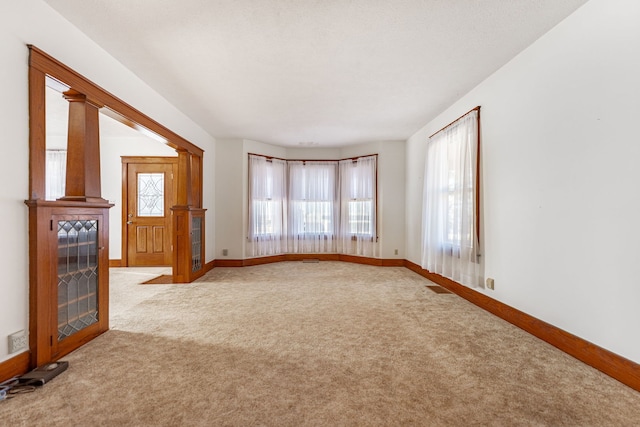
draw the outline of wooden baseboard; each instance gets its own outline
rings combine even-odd
[[[109,267],[122,267],[122,260],[120,259],[110,259],[109,262]]]
[[[338,261],[377,266],[400,267],[404,267],[404,259],[384,259],[331,253],[329,254],[283,254],[271,256],[242,259],[216,259],[211,262],[216,267],[239,267],[252,266],[285,261],[302,261],[308,259],[317,259],[321,261]]]
[[[289,253],[283,255],[285,261],[301,261],[311,259],[317,259],[321,261],[340,261],[340,254],[334,253],[302,254],[304,253]]]
[[[287,261],[285,255],[277,255],[273,256],[263,257],[247,259],[241,260],[243,261],[242,266],[250,266],[259,265],[278,262]]]
[[[30,356],[29,352],[24,352],[7,360],[0,363],[0,382],[2,382],[13,377],[17,376],[22,375],[29,371],[30,365]]]
[[[405,260],[403,265],[411,270],[447,289],[483,309],[501,318],[552,345],[566,353],[636,390],[640,392],[640,364],[636,363],[574,335],[476,291],[449,279],[424,269],[411,261]]]
[[[204,267],[204,273],[205,273],[211,270],[215,267],[215,260],[213,260],[205,264]]]
[[[359,256],[350,255],[342,254],[338,254],[338,261],[353,263],[366,265],[379,266],[383,266],[383,260],[378,258],[374,258]]]
[[[243,264],[244,260],[240,259],[215,259],[214,262],[214,266],[217,267],[243,267]]]

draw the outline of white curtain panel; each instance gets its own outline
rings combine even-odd
[[[344,160],[339,162],[340,196],[340,225],[338,243],[338,252],[348,254],[374,257],[378,255],[378,248],[376,224],[376,170],[377,156],[359,157],[355,162],[351,160]]]
[[[288,161],[289,179],[289,191],[288,248],[290,253],[325,253],[336,252],[336,239],[338,219],[337,180],[337,161]]]
[[[478,111],[474,110],[430,138],[427,148],[425,171],[423,219],[422,267],[428,270],[469,286],[481,286],[481,281],[476,224],[476,183],[478,136]]]
[[[46,162],[45,166],[46,174],[45,183],[46,187],[45,192],[45,200],[55,200],[65,195],[66,179],[66,166],[67,152],[64,150],[46,150]]]
[[[286,225],[287,197],[286,174],[286,161],[277,159],[268,159],[261,156],[249,155],[249,243],[246,248],[249,256],[259,256],[280,254],[287,252]]]

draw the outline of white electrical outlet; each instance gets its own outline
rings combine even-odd
[[[491,290],[494,290],[495,284],[495,282],[493,278],[487,278],[486,281],[486,287]]]
[[[8,340],[8,352],[11,354],[22,350],[26,350],[28,347],[28,336],[24,330],[9,335]]]

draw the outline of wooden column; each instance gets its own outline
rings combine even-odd
[[[191,183],[192,203],[193,207],[198,208],[202,208],[202,157],[194,154],[191,154]]]
[[[173,220],[173,283],[189,283],[204,274],[203,264],[204,256],[204,211],[201,207],[201,161],[199,157],[185,150],[178,149],[178,179],[177,204],[172,208]],[[197,254],[194,248],[194,242],[201,242]],[[194,235],[194,219],[199,226],[195,227],[198,236]]]
[[[101,106],[97,103],[89,100],[85,95],[74,90],[70,90],[64,93],[64,97],[69,101],[69,112],[67,158],[66,190],[65,195],[61,200],[91,202],[100,203],[107,202],[101,196],[100,164],[99,125],[99,110]]]
[[[176,205],[172,208],[173,218],[173,283],[189,283],[191,259],[190,252],[191,237],[190,232],[191,228],[189,211],[191,206],[192,193],[191,188],[191,155],[187,150],[178,149],[178,172],[177,183],[178,187]]]
[[[30,153],[29,200],[45,199],[46,187],[46,113],[45,106],[46,104],[45,73],[33,67],[29,67],[29,122],[30,142],[29,149]]]
[[[191,153],[185,150],[177,150],[178,154],[178,192],[176,205],[180,207],[191,207],[193,202],[192,189],[192,182]]]

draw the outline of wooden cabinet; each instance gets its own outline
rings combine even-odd
[[[109,291],[108,248],[108,221],[110,204],[91,204],[63,201],[29,201],[30,221],[30,243],[32,254],[37,261],[30,266],[31,285],[30,294],[34,299],[31,303],[31,310],[36,310],[41,320],[31,332],[32,364],[37,366],[62,357],[88,341],[108,330]]]
[[[188,283],[202,276],[205,272],[204,266],[205,248],[205,209],[179,206],[172,207],[174,224],[173,247],[173,254],[174,258],[173,283]]]

